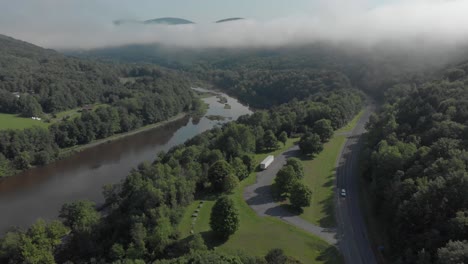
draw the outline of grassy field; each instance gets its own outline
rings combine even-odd
[[[80,116],[81,114],[80,110],[83,108],[81,107],[77,108],[76,108],[60,112],[59,112],[55,114],[55,118],[49,117],[51,119],[51,123],[54,123],[66,118],[72,119]],[[94,110],[102,106],[106,106],[106,104],[94,104],[90,106],[92,106]]]
[[[52,117],[51,115],[47,115],[43,117],[41,121],[30,119],[32,118],[24,118],[17,115],[0,113],[0,130],[7,129],[22,129],[29,128],[35,126],[39,126],[45,128],[54,123],[60,121],[65,118],[73,118],[78,117],[82,114],[78,111],[82,109],[81,107],[65,111],[59,112],[54,115],[57,117]],[[107,104],[96,104],[92,106],[95,109],[100,106],[104,106]],[[46,118],[50,120],[50,122],[45,122]]]
[[[362,115],[363,111],[361,111],[358,115],[345,126],[337,131],[332,139],[324,145],[324,150],[313,159],[305,157],[301,157],[304,168],[304,183],[311,189],[313,193],[310,207],[304,209],[301,217],[316,225],[323,227],[332,227],[336,226],[334,207],[334,182],[336,174],[335,167],[337,158],[346,139],[343,133],[350,132],[356,126],[357,122]]]
[[[208,246],[217,250],[228,252],[235,252],[239,250],[255,256],[264,256],[271,248],[282,248],[287,254],[295,257],[305,263],[343,263],[336,248],[330,245],[316,237],[309,234],[276,218],[270,217],[259,217],[245,202],[242,195],[245,187],[254,183],[256,179],[256,173],[252,173],[248,178],[244,180],[231,196],[235,202],[240,212],[240,229],[224,243],[219,242],[211,234],[209,224],[209,220],[211,209],[214,203],[215,197],[205,197],[203,206],[200,210],[197,218],[194,223],[193,231],[202,234]],[[191,204],[187,209],[183,219],[180,224],[179,229],[183,237],[189,237],[193,220],[191,216],[197,208],[200,201],[198,200]],[[272,153],[276,155],[291,147],[298,139],[289,139],[285,146]],[[263,153],[255,156],[258,163],[271,153]]]
[[[48,124],[42,121],[34,120],[30,118],[25,118],[17,116],[19,115],[10,114],[6,114],[0,113],[0,130],[9,129],[22,129],[29,128],[35,126],[46,127],[49,125]]]

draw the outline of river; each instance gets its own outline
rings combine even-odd
[[[13,226],[25,228],[32,224],[39,218],[49,220],[57,218],[59,210],[64,203],[84,199],[88,199],[99,203],[103,202],[102,186],[120,181],[128,175],[129,171],[143,161],[152,161],[160,151],[165,151],[199,134],[216,126],[237,119],[240,115],[251,114],[250,110],[235,99],[223,93],[218,93],[227,98],[231,109],[225,109],[225,105],[218,102],[218,98],[214,96],[202,99],[210,106],[207,112],[200,120],[194,120],[190,117],[186,117],[156,128],[93,147],[43,167],[31,169],[18,175],[0,180],[0,236]],[[224,116],[225,120],[215,121],[208,119],[210,115]]]

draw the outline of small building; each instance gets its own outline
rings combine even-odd
[[[12,93],[16,98],[20,98],[20,93],[18,92],[14,92]]]
[[[260,168],[263,170],[267,169],[273,162],[274,160],[274,156],[271,155],[267,157],[260,163]]]
[[[85,111],[92,111],[93,110],[93,106],[89,105],[86,105],[82,107],[82,111],[84,112]]]

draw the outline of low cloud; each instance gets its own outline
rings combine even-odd
[[[220,24],[206,23],[173,26],[132,24],[115,26],[112,20],[126,17],[120,17],[95,19],[91,17],[75,14],[66,19],[67,15],[50,19],[45,18],[27,23],[10,18],[0,19],[0,33],[12,36],[47,48],[66,49],[85,49],[132,44],[162,43],[170,46],[193,47],[269,47],[320,42],[329,42],[341,45],[345,44],[368,48],[384,44],[390,44],[398,46],[416,47],[420,49],[449,48],[457,47],[468,43],[468,1],[464,0],[445,1],[441,0],[411,0],[391,2],[370,8],[361,1],[335,0],[320,5],[314,14],[279,18],[263,21],[249,19]],[[44,2],[57,2],[52,0],[48,0]]]

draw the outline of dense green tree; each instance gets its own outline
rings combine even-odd
[[[243,155],[242,158],[243,163],[245,164],[247,169],[249,173],[253,171],[255,168],[257,164],[255,162],[255,158],[253,156],[249,155]]]
[[[287,256],[285,255],[283,250],[279,248],[275,248],[270,250],[265,257],[265,261],[266,260],[268,264],[285,264],[287,261]]]
[[[208,177],[215,191],[223,191],[224,187],[224,179],[230,175],[234,174],[234,172],[230,164],[224,160],[220,160],[216,162],[209,168],[208,175]]]
[[[21,111],[21,115],[24,117],[37,117],[42,116],[42,108],[40,104],[38,102],[35,97],[27,95],[24,95],[19,98],[19,102],[18,103],[20,106]]]
[[[466,237],[466,209],[468,205],[468,198],[465,194],[467,177],[467,164],[464,160],[466,156],[466,119],[468,115],[466,104],[466,85],[462,84],[468,77],[461,71],[446,71],[447,75],[440,79],[436,78],[426,83],[417,83],[399,84],[386,92],[385,103],[378,114],[371,116],[367,128],[369,132],[367,137],[368,155],[365,161],[365,176],[373,192],[375,203],[381,222],[385,224],[392,245],[389,254],[404,263],[430,263],[436,259],[441,263],[451,263],[464,262],[457,259],[458,253],[451,255],[452,252],[463,252],[463,241]],[[460,250],[455,249],[460,245]]]
[[[317,134],[307,133],[300,139],[299,144],[300,149],[304,154],[309,155],[314,155],[319,153],[323,150],[323,146],[322,142],[320,138]]]
[[[303,166],[301,160],[297,159],[299,158],[288,158],[286,162],[286,166],[291,166],[293,167],[295,172],[296,172],[296,176],[298,179],[302,179],[304,176],[304,171]]]
[[[239,227],[239,215],[238,210],[235,205],[233,200],[227,196],[223,196],[217,200],[212,209],[210,219],[210,226],[213,231],[220,237],[226,239],[231,235],[235,233]]]
[[[249,176],[249,171],[247,166],[243,161],[241,158],[237,157],[232,161],[232,167],[235,172],[235,174],[240,181],[241,181]],[[250,162],[250,160],[247,160],[247,162]],[[249,157],[248,155],[247,157]]]
[[[466,241],[449,241],[445,247],[441,248],[437,251],[438,262],[436,263],[442,264],[463,263],[467,263],[468,261],[468,242]]]
[[[282,131],[279,136],[278,139],[279,141],[283,143],[283,145],[285,145],[288,139],[288,134],[284,131]]]
[[[88,201],[77,201],[79,202],[67,203],[63,205],[60,211],[59,217],[63,219],[63,223],[67,226],[74,232],[91,232],[94,226],[98,224],[100,218],[100,214],[96,211],[95,207],[95,203]]]
[[[208,249],[202,236],[198,233],[196,234],[194,234],[188,244],[190,251],[194,252],[199,251],[204,251],[208,250]]]
[[[20,170],[24,170],[29,168],[30,166],[31,158],[28,152],[20,152],[19,155],[14,158],[13,162],[15,166],[16,169]]]
[[[295,182],[299,180],[298,175],[295,170],[293,166],[284,166],[277,174],[275,178],[275,185],[278,191],[280,196],[288,196],[291,191],[293,186]]]
[[[230,174],[223,178],[223,192],[228,193],[232,193],[234,190],[239,184],[239,178],[236,176],[232,174]]]
[[[121,244],[117,243],[116,243],[112,245],[111,249],[110,256],[112,259],[113,260],[120,260],[124,259],[125,255],[125,250]]]
[[[25,232],[17,231],[7,233],[5,237],[1,242],[0,251],[0,260],[2,260],[6,263],[29,263],[38,264],[47,263],[54,264],[55,262],[54,254],[56,250],[61,243],[63,237],[67,234],[68,230],[60,222],[56,221],[47,224],[44,220],[39,220]]]
[[[265,259],[268,264],[301,264],[301,262],[291,257],[289,257],[285,255],[283,250],[278,248],[277,248],[269,251],[265,257]]]
[[[451,237],[455,239],[459,239],[461,240],[466,237],[468,236],[468,211],[461,211],[457,212],[455,217],[450,220],[449,224],[449,228],[451,233]]]
[[[332,126],[331,121],[327,119],[320,119],[314,123],[313,128],[314,133],[318,134],[322,141],[323,142],[328,142],[331,138],[333,136],[334,130]]]
[[[263,138],[264,147],[269,150],[278,148],[278,140],[272,130],[267,130]]]
[[[289,197],[291,205],[295,208],[300,209],[298,208],[306,207],[310,206],[310,204],[312,196],[312,191],[304,184],[298,181],[296,181],[293,185],[290,192],[290,197]]]

